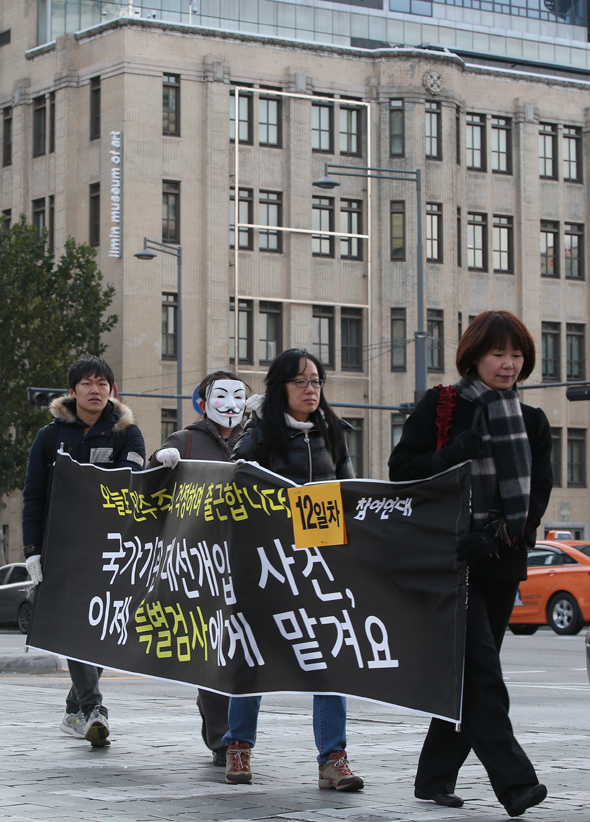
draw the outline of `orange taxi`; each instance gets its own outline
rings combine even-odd
[[[520,584],[509,627],[514,634],[533,634],[539,625],[549,625],[557,634],[568,635],[577,634],[585,623],[590,623],[590,542],[581,540],[545,540],[537,542],[535,548],[529,550],[527,562],[528,579]]]

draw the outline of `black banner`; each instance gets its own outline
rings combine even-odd
[[[106,470],[73,462],[69,456],[58,454],[43,554],[44,580],[38,592],[30,646],[109,668],[193,684],[226,694],[245,695],[274,692],[340,693],[398,705],[455,721],[460,720],[465,612],[465,578],[455,567],[456,538],[469,524],[469,464],[463,465],[427,480],[405,484],[353,479],[341,482],[342,507],[332,505],[331,518],[344,516],[347,545],[295,550],[288,490],[292,483],[255,465],[182,460],[174,470],[160,468],[136,474],[127,469]],[[324,528],[326,517],[321,514],[306,526]]]

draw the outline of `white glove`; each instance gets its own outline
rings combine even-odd
[[[25,564],[32,581],[35,586],[43,581],[43,576],[40,555],[32,555],[25,560]]]
[[[180,459],[180,454],[177,448],[172,447],[159,450],[155,456],[162,465],[168,468],[175,468]]]

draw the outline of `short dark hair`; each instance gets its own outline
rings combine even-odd
[[[238,376],[234,373],[230,371],[218,370],[207,375],[200,383],[198,389],[198,393],[201,400],[206,401],[208,388],[217,380],[235,380],[243,383],[247,391],[249,390],[249,386]]]
[[[73,390],[80,381],[89,377],[95,377],[102,378],[107,380],[111,389],[115,381],[113,370],[104,359],[93,356],[81,358],[72,363],[68,371],[68,387]]]
[[[484,356],[495,348],[504,348],[509,340],[515,349],[522,351],[524,360],[522,369],[519,375],[518,382],[526,379],[534,369],[535,363],[535,346],[532,336],[522,321],[510,312],[502,310],[498,311],[485,311],[476,316],[467,328],[462,336],[457,349],[456,362],[457,368],[461,376],[465,377],[472,366]]]

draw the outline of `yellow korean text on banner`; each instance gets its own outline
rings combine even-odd
[[[299,549],[321,546],[342,545],[347,543],[346,532],[343,511],[340,482],[333,482],[287,489],[291,508],[295,547]]]

